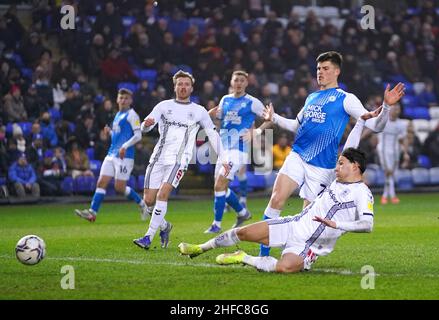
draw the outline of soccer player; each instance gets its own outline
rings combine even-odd
[[[366,168],[365,154],[361,151],[350,146],[357,146],[363,129],[365,119],[378,114],[372,112],[364,115],[360,118],[349,136],[345,149],[339,157],[335,170],[336,179],[317,196],[315,200],[300,213],[294,216],[279,217],[262,221],[238,228],[234,228],[200,245],[181,243],[178,247],[181,254],[193,257],[215,248],[235,245],[242,241],[256,242],[272,247],[282,247],[283,251],[280,259],[268,256],[250,256],[241,250],[231,254],[222,254],[216,257],[217,263],[226,265],[243,263],[254,267],[261,271],[290,273],[305,270],[309,270],[319,255],[326,255],[332,252],[338,238],[347,232],[371,232],[373,225],[373,197],[369,189],[362,181],[362,175]]]
[[[300,187],[300,197],[304,199],[304,207],[314,200],[332,181],[333,172],[336,165],[338,147],[344,131],[351,115],[356,120],[367,111],[356,96],[343,90],[338,87],[338,77],[341,71],[342,57],[338,52],[331,51],[320,54],[317,58],[317,82],[320,87],[319,91],[312,93],[308,96],[302,109],[295,120],[284,118],[274,113],[272,104],[267,109],[266,120],[271,120],[279,126],[296,134],[291,153],[287,157],[276,178],[270,200],[264,212],[264,219],[279,217],[282,209],[286,201],[295,190]],[[388,119],[390,105],[396,103],[404,94],[404,85],[400,82],[391,91],[388,85],[385,91],[382,111],[377,117],[368,120],[365,125],[376,132],[382,131]],[[260,255],[269,255],[269,249],[261,245]]]
[[[107,187],[112,178],[116,179],[114,185],[116,192],[123,194],[129,199],[135,201],[139,206],[141,210],[141,216],[143,220],[148,212],[145,203],[133,189],[126,185],[134,165],[134,145],[141,140],[140,123],[139,116],[131,107],[133,93],[128,89],[122,88],[118,91],[117,100],[119,110],[114,119],[111,130],[107,125],[104,129],[107,133],[111,133],[111,145],[101,167],[100,174],[95,192],[89,209],[80,210],[76,208],[75,212],[78,216],[92,222],[96,221],[96,216],[104,199]]]
[[[385,183],[383,193],[381,199],[381,204],[387,204],[389,196],[392,204],[398,204],[400,201],[395,192],[395,185],[394,174],[396,169],[398,169],[400,157],[400,144],[403,151],[404,160],[409,160],[409,156],[407,150],[407,146],[405,142],[405,138],[407,134],[407,126],[402,120],[398,118],[401,110],[399,105],[395,105],[390,112],[389,120],[382,132],[378,134],[378,143],[377,148],[381,166],[385,173]]]
[[[264,106],[259,100],[248,94],[245,91],[248,85],[248,74],[240,69],[232,73],[230,85],[232,93],[224,96],[217,107],[209,111],[211,116],[215,116],[221,120],[220,133],[222,144],[225,150],[225,154],[223,159],[226,159],[230,167],[230,172],[226,175],[220,162],[216,164],[215,172],[214,199],[214,219],[212,224],[204,233],[219,233],[221,230],[221,224],[226,203],[236,211],[237,217],[236,221],[233,227],[238,227],[251,218],[251,214],[239,200],[235,192],[228,188],[229,182],[234,179],[235,174],[239,172],[240,182],[242,185],[242,190],[246,185],[245,167],[249,161],[248,156],[248,144],[245,140],[245,136],[253,126],[256,116],[263,117]],[[247,195],[241,194],[241,198]]]
[[[219,136],[209,115],[205,108],[190,101],[190,96],[193,90],[194,79],[192,75],[180,70],[173,77],[175,99],[165,100],[156,105],[152,111],[145,119],[141,126],[143,132],[149,132],[158,123],[160,137],[150,158],[150,163],[146,169],[144,185],[144,200],[148,207],[149,212],[153,213],[148,229],[144,237],[133,240],[134,244],[148,250],[159,227],[160,229],[161,247],[167,248],[169,240],[169,234],[173,225],[164,219],[167,212],[168,200],[172,190],[178,186],[192,157],[192,153],[197,133],[200,125],[204,128],[214,150],[220,159],[223,150]],[[228,174],[228,165],[224,164],[224,174]]]

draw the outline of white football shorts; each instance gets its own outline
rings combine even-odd
[[[101,167],[100,176],[108,176],[113,177],[118,180],[128,181],[132,172],[134,164],[134,160],[129,158],[121,159],[117,157],[106,156]]]
[[[167,183],[171,184],[175,188],[177,188],[186,171],[186,167],[180,164],[173,164],[167,165],[155,163],[150,163],[146,169],[145,175],[144,186],[145,189],[159,189],[163,183]]]

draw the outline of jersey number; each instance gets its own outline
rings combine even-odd
[[[122,166],[121,164],[120,169],[120,173],[126,174],[127,173],[127,169],[126,166]]]

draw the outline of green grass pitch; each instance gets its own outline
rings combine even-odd
[[[248,299],[253,300],[268,299],[439,299],[439,194],[412,194],[401,196],[401,205],[375,205],[375,225],[372,234],[358,234],[348,233],[339,240],[333,253],[318,260],[312,271],[289,275],[262,273],[248,266],[216,266],[214,257],[223,252],[234,252],[235,247],[214,250],[192,260],[177,253],[177,245],[182,241],[199,243],[207,240],[210,236],[203,233],[213,219],[212,201],[170,201],[166,218],[174,224],[169,249],[160,248],[158,234],[149,252],[132,245],[132,240],[144,234],[148,223],[140,221],[139,212],[133,203],[104,203],[96,222],[92,224],[75,216],[72,210],[76,207],[84,208],[88,204],[74,205],[0,206],[0,299],[169,299],[173,300],[196,299]],[[36,234],[45,240],[47,247],[47,257],[36,266],[24,266],[16,260],[14,249],[16,243],[23,235]],[[75,290],[65,290],[61,288],[62,273],[61,268],[65,265],[73,266],[75,273]],[[373,289],[362,289],[361,284],[365,274],[360,271],[365,264],[372,266],[376,275]],[[252,221],[257,221],[262,214],[268,199],[249,199],[249,207],[254,217]],[[301,201],[293,197],[284,212],[295,213],[300,211]],[[251,254],[258,254],[258,245],[242,243],[238,246]],[[228,228],[233,224],[235,217],[233,213],[225,213],[223,228]],[[280,250],[272,250],[273,255],[279,257]]]

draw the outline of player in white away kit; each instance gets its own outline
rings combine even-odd
[[[358,146],[365,119],[378,114],[373,112],[362,116],[350,134],[344,150],[338,160],[335,171],[336,179],[318,195],[316,199],[299,214],[292,216],[274,218],[230,230],[200,245],[181,243],[178,247],[181,254],[193,257],[215,248],[235,245],[241,241],[255,242],[270,246],[283,248],[282,255],[279,260],[269,256],[257,257],[248,255],[242,251],[217,256],[216,261],[220,264],[245,264],[253,266],[261,271],[290,273],[310,269],[313,262],[321,255],[326,255],[332,252],[338,238],[347,232],[371,232],[373,225],[373,197],[369,189],[362,181],[362,174],[366,167],[365,155],[362,151],[348,146]]]
[[[395,185],[394,172],[398,169],[400,157],[400,144],[402,147],[404,156],[404,160],[409,160],[409,156],[407,150],[407,146],[405,142],[405,138],[407,134],[407,126],[405,122],[398,118],[400,113],[400,105],[395,105],[391,110],[389,119],[383,131],[378,134],[378,143],[377,148],[381,166],[385,173],[385,182],[383,194],[381,198],[381,204],[387,204],[389,196],[392,203],[397,204],[401,201],[397,197],[395,191]]]
[[[223,150],[218,133],[206,109],[201,106],[190,101],[190,96],[193,90],[194,79],[192,75],[180,70],[173,76],[174,88],[176,98],[160,102],[145,119],[141,126],[143,132],[149,132],[157,123],[159,127],[160,138],[155,147],[145,174],[144,189],[144,200],[148,207],[148,211],[153,213],[148,229],[144,237],[133,240],[134,244],[145,249],[149,248],[158,228],[160,228],[161,247],[167,248],[169,240],[169,234],[173,226],[164,219],[167,212],[168,199],[173,189],[177,187],[185,172],[192,157],[197,132],[200,126],[204,128],[211,144],[219,158]],[[228,166],[224,165],[226,173],[228,173]]]
[[[119,111],[115,116],[111,130],[108,126],[104,129],[111,134],[111,144],[107,155],[104,160],[101,168],[96,190],[92,200],[90,208],[82,210],[76,209],[75,212],[80,217],[92,222],[96,221],[96,216],[106,193],[106,189],[113,176],[115,180],[114,186],[117,193],[124,194],[129,199],[135,201],[140,207],[143,217],[146,212],[146,205],[139,195],[132,189],[126,185],[132,171],[134,163],[134,145],[141,140],[140,123],[139,116],[131,107],[133,94],[130,90],[122,88],[118,91],[117,102],[119,107]]]
[[[248,82],[248,74],[243,71],[234,71],[230,82],[231,88],[233,93],[226,95],[221,99],[218,106],[210,111],[209,114],[216,117],[221,120],[220,133],[222,144],[225,151],[223,159],[227,161],[230,167],[230,171],[228,175],[224,174],[224,169],[220,163],[216,164],[215,172],[214,199],[214,220],[212,224],[204,233],[219,233],[221,230],[221,224],[226,203],[237,212],[237,219],[233,227],[238,227],[251,218],[251,214],[239,200],[235,192],[228,188],[229,182],[233,180],[235,176],[239,171],[243,171],[242,167],[249,163],[249,147],[244,138],[250,131],[257,116],[263,118],[264,107],[262,102],[245,92]]]
[[[338,148],[340,141],[351,116],[357,119],[367,112],[358,98],[354,95],[338,88],[338,77],[341,71],[342,57],[339,53],[333,51],[320,54],[316,60],[317,64],[317,81],[321,90],[310,94],[307,98],[302,109],[294,120],[284,118],[276,114],[272,115],[273,109],[271,104],[268,109],[266,120],[271,120],[276,124],[285,129],[297,133],[292,147],[292,151],[286,159],[277,176],[269,203],[264,212],[264,219],[279,217],[282,209],[286,201],[295,190],[300,187],[300,197],[304,199],[304,208],[312,201],[329,185],[333,178],[333,172],[336,165]],[[404,85],[400,82],[391,91],[388,85],[385,91],[382,111],[378,117],[367,121],[366,126],[375,131],[382,131],[388,119],[389,106],[399,101],[404,93]],[[261,245],[260,255],[269,255],[269,249]]]

